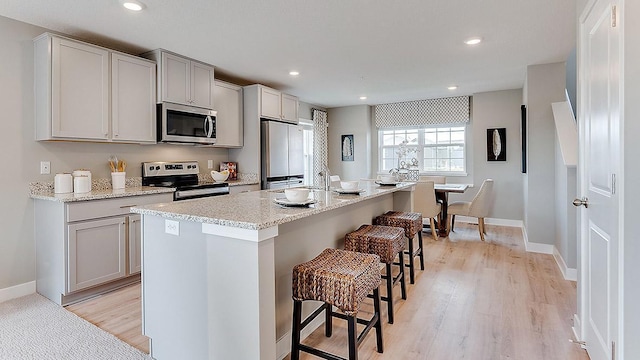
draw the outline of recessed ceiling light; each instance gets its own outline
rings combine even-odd
[[[294,76],[298,76],[299,74],[299,72],[297,71],[291,71],[290,70],[289,75]]]
[[[451,85],[453,86],[449,86],[448,89],[449,90],[456,90],[458,87],[455,85]]]
[[[482,38],[478,37],[473,37],[463,41],[468,45],[475,45],[479,44],[482,40]]]
[[[127,0],[122,2],[122,5],[126,8],[133,11],[140,11],[144,9],[145,7],[146,6],[142,3],[138,1],[132,0]]]
[[[367,98],[367,96],[360,96],[359,99],[362,100],[366,100]]]

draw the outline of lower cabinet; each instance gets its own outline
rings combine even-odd
[[[36,224],[36,291],[59,305],[66,305],[140,280],[142,252],[141,217],[137,214],[129,214],[130,207],[155,203],[169,202],[173,201],[173,193],[167,193],[65,203],[54,201],[36,199],[34,205]]]
[[[68,291],[72,292],[90,287],[110,281],[126,277],[126,229],[127,217],[115,217],[101,220],[89,221],[68,225],[68,257],[67,261],[68,271]]]

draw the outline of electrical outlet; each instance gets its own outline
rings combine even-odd
[[[168,234],[179,236],[179,222],[177,221],[170,220],[166,219],[165,222],[165,232]]]
[[[40,164],[40,174],[50,174],[51,169],[50,166],[50,161],[41,161]]]
[[[208,169],[213,169],[213,160],[208,160],[207,165],[208,163]]]

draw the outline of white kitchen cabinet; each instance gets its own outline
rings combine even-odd
[[[215,147],[224,147],[231,148],[243,146],[243,102],[242,87],[232,84],[220,81],[215,81],[214,98],[217,113],[216,118],[216,142]]]
[[[288,94],[281,93],[280,91],[260,85],[258,85],[260,90],[260,117],[290,122],[298,124],[298,98]]]
[[[281,97],[282,120],[289,122],[296,123],[296,125],[299,121],[298,110],[298,106],[299,102],[297,97],[287,94],[283,93]]]
[[[127,274],[130,275],[136,274],[141,272],[142,256],[142,237],[141,216],[136,214],[128,216],[128,256],[129,262],[127,270]]]
[[[111,53],[111,99],[112,139],[119,142],[156,143],[156,64],[148,60],[120,53]]]
[[[67,284],[69,293],[110,281],[122,278],[126,275],[126,252],[125,245],[126,235],[125,231],[126,217],[116,217],[107,219],[79,222],[68,226],[68,236],[67,245],[68,251],[67,268],[68,280]]]
[[[129,207],[157,203],[172,202],[173,193],[164,193],[107,199],[71,202],[63,202],[34,199],[36,252],[36,286],[37,292],[58,304],[65,305],[138,281],[141,262],[141,226],[140,216],[129,212]]]
[[[46,33],[34,39],[34,69],[36,140],[66,140],[77,141],[155,143],[155,65],[147,60],[56,35]]]
[[[107,140],[109,136],[109,50],[69,39],[44,34],[34,40],[35,62],[36,140],[84,139],[89,140]]]
[[[157,62],[158,66],[157,88],[158,88],[157,96],[159,102],[169,102],[191,106],[195,106],[214,110],[214,67],[210,65],[160,49],[158,49],[141,55]]]

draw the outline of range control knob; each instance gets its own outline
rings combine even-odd
[[[160,170],[160,166],[156,166],[155,169],[156,170]]]
[[[151,171],[155,168],[152,166],[150,166],[149,169]]]

